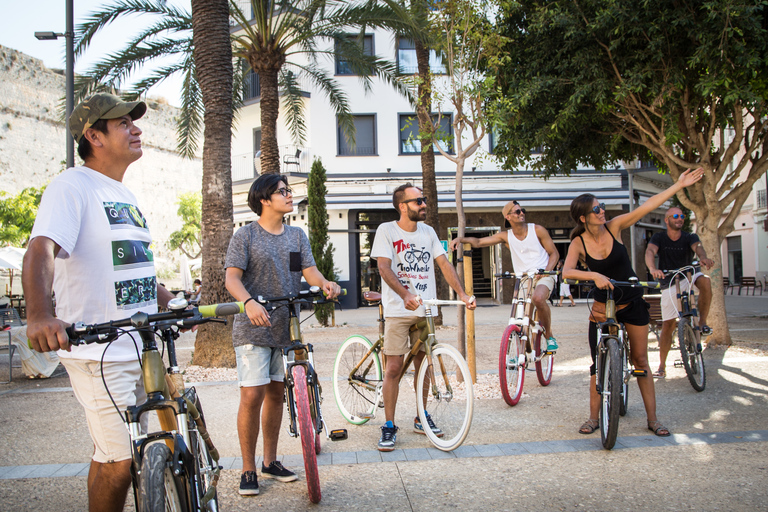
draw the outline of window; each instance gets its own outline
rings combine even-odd
[[[250,68],[246,62],[245,66],[247,70],[243,82],[243,100],[245,101],[260,97],[260,82],[259,75]]]
[[[341,41],[337,40],[335,44],[335,57],[336,61],[335,72],[338,75],[358,75],[359,73],[355,72],[352,63],[341,58],[342,51],[341,46]],[[363,54],[366,56],[374,56],[373,45],[373,35],[365,35],[362,42],[363,46]],[[346,35],[344,43],[347,44],[359,44],[359,35]]]
[[[498,129],[493,128],[488,132],[489,148],[489,154],[495,154],[495,150],[498,142]]]
[[[742,249],[742,244],[741,235],[728,237],[726,239],[728,254],[728,264],[729,276],[732,282],[739,283],[743,274]]]
[[[254,128],[253,131],[253,152],[254,156],[260,151],[261,141],[261,128]]]
[[[420,154],[421,148],[421,143],[418,137],[419,133],[418,121],[415,114],[401,114],[399,117],[400,141],[400,146],[399,150],[400,154]],[[448,153],[453,154],[453,149],[452,140],[453,136],[452,129],[452,115],[446,114],[440,118],[440,123],[437,134],[438,142],[441,148]],[[437,123],[438,119],[438,114],[431,114],[433,123]],[[438,149],[434,148],[434,153],[439,153]]]
[[[350,145],[337,121],[337,129],[338,151],[338,156],[369,156],[377,154],[376,141],[376,117],[372,114],[354,115],[354,123],[356,132],[354,145]]]
[[[413,41],[407,38],[398,38],[397,63],[399,71],[404,74],[418,74],[418,66],[415,45]],[[446,69],[441,56],[438,55],[435,50],[430,50],[429,59],[429,65],[430,69],[433,74],[446,74]]]

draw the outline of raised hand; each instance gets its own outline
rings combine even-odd
[[[694,170],[689,169],[680,175],[678,181],[683,187],[687,187],[699,181],[703,178],[704,174],[704,168],[700,167]]]

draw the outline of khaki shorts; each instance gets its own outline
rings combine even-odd
[[[411,317],[389,317],[385,318],[385,327],[383,353],[389,356],[399,356],[404,355],[409,352],[411,347],[417,342],[421,331],[417,329],[410,332],[410,327],[416,323],[424,319],[424,317],[413,316]],[[423,344],[419,351],[424,351]]]
[[[673,285],[668,288],[662,290],[661,298],[662,320],[666,321],[679,318],[679,314],[677,302],[677,287]],[[692,279],[694,291],[698,294],[698,289],[694,283],[701,277],[705,279],[709,279],[709,277],[700,272],[693,275]],[[681,293],[687,293],[689,290],[689,283],[687,279],[680,279],[680,289]]]
[[[548,289],[547,298],[554,288],[556,283],[554,276],[545,275],[540,277],[536,281],[535,279],[532,294],[536,288],[543,285]],[[527,296],[525,292],[527,286],[527,282],[525,287],[521,285],[519,293],[519,298],[523,300],[527,299]]]
[[[131,448],[130,437],[122,415],[128,407],[145,401],[146,397],[141,376],[141,368],[138,361],[114,362],[103,362],[104,379],[111,395],[120,411],[116,410],[104,386],[101,375],[102,367],[99,361],[65,358],[60,358],[68,373],[75,396],[84,409],[90,434],[94,444],[93,461],[100,463],[116,462],[131,458]],[[143,415],[141,422],[141,433],[147,432],[148,415]]]

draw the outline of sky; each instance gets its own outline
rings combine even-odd
[[[47,68],[65,69],[65,38],[61,37],[57,40],[39,41],[33,36],[36,31],[52,31],[62,33],[66,31],[66,0],[0,0],[0,45],[6,46],[42,60]],[[100,34],[92,43],[88,51],[75,62],[75,73],[83,73],[94,63],[110,53],[118,51],[131,36],[138,32],[133,28],[143,23],[140,16],[121,23],[113,23],[105,34]],[[88,14],[100,10],[101,6],[114,4],[119,0],[73,0],[75,27],[84,21]],[[181,86],[181,77],[174,79],[169,79],[152,89],[149,95],[165,97],[171,105],[180,106],[179,93]],[[171,4],[190,9],[190,0],[167,0]]]

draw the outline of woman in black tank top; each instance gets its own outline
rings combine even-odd
[[[703,168],[688,170],[682,174],[676,183],[666,190],[650,198],[635,210],[607,221],[605,217],[605,206],[593,194],[582,194],[571,203],[571,215],[577,226],[571,234],[571,242],[563,269],[563,279],[593,280],[597,288],[594,297],[596,302],[606,302],[606,289],[611,288],[610,279],[623,280],[636,276],[626,248],[619,240],[623,230],[630,227],[647,214],[660,207],[677,192],[699,181],[703,176]],[[630,345],[630,356],[636,368],[646,370],[646,376],[636,378],[645,406],[649,430],[660,436],[669,436],[671,432],[657,420],[655,392],[652,374],[648,361],[648,327],[649,317],[646,303],[642,298],[642,288],[622,288],[614,292],[617,305],[617,319],[625,325]],[[595,322],[589,322],[589,339],[593,362],[590,372],[590,417],[578,431],[588,435],[597,429],[600,404],[600,397],[596,390],[595,371],[595,356],[597,331]],[[578,270],[577,265],[580,261],[588,267],[587,271]]]

